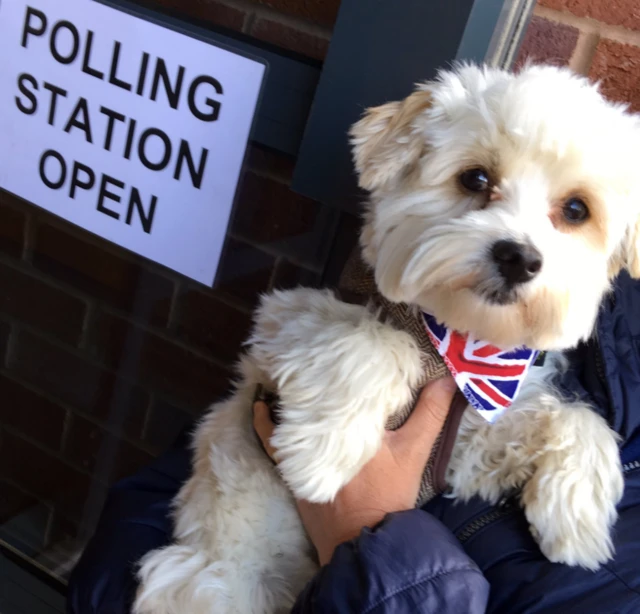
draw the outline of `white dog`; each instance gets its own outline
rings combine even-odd
[[[448,327],[507,349],[525,346],[539,350],[563,350],[591,336],[601,299],[622,266],[639,278],[640,161],[640,119],[603,99],[595,86],[563,69],[528,66],[518,74],[463,65],[421,86],[406,100],[370,109],[351,132],[360,185],[370,193],[361,242],[364,258],[373,269],[378,290],[387,300],[417,306]],[[193,474],[175,501],[175,544],[147,555],[141,564],[136,614],[267,614],[287,611],[318,567],[290,495],[318,502],[328,502],[378,450],[387,418],[411,402],[423,379],[420,351],[414,337],[381,321],[368,309],[338,301],[330,292],[301,289],[265,296],[258,311],[250,349],[239,366],[239,382],[232,397],[213,407],[195,432]],[[560,363],[552,359],[542,368],[531,369],[514,404],[491,425],[470,406],[464,414],[446,476],[453,495],[465,499],[477,494],[492,502],[516,488],[532,531],[549,560],[594,569],[613,556],[610,534],[624,485],[615,435],[603,419],[583,404],[561,399],[550,382]],[[252,429],[252,398],[258,382],[278,392],[282,410],[272,441],[279,454],[277,470],[262,450]]]

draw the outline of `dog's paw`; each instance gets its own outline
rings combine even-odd
[[[603,419],[583,405],[563,412],[563,420],[556,424],[556,429],[544,452],[538,460],[536,471],[523,489],[522,500],[532,533],[546,557],[551,561],[593,570],[612,558],[614,551],[611,536],[611,530],[617,518],[616,506],[623,493],[623,477],[616,438]]]
[[[530,531],[543,553],[551,562],[562,563],[571,566],[579,566],[589,570],[596,570],[613,557],[614,552],[611,536],[611,528],[616,519],[615,505],[606,505],[599,509],[586,498],[583,509],[566,509],[558,512],[558,505],[552,512],[548,501],[537,499],[549,495],[543,490],[536,495],[536,500],[529,499],[525,507],[526,516],[530,524]],[[593,510],[587,511],[587,505],[594,505]],[[578,497],[587,493],[576,493]],[[567,503],[567,508],[572,506]]]
[[[277,388],[280,399],[279,422],[271,442],[278,451],[279,470],[295,496],[316,502],[331,501],[338,492],[378,450],[384,431],[385,419],[411,401],[412,393],[423,376],[419,349],[411,336],[380,321],[367,308],[338,301],[331,292],[302,289],[276,293],[265,298],[258,312],[250,352],[260,369],[266,372]]]

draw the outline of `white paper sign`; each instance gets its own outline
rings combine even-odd
[[[214,279],[265,70],[261,63],[98,3],[85,0],[1,0],[0,5],[0,187],[117,244],[209,286]]]

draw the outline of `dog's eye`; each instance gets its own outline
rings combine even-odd
[[[460,184],[467,190],[474,192],[484,192],[490,189],[490,183],[489,176],[486,170],[482,168],[473,168],[465,171],[459,176]]]
[[[584,222],[589,216],[589,211],[587,206],[583,200],[573,197],[566,201],[563,207],[563,214],[568,223],[577,224]]]

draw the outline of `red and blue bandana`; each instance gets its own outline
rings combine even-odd
[[[434,346],[447,365],[459,388],[471,405],[489,422],[493,422],[513,403],[530,368],[536,362],[539,352],[526,348],[511,350],[503,350],[486,342],[480,341],[469,335],[463,335],[437,323],[433,316],[423,313],[423,318],[427,332]]]

